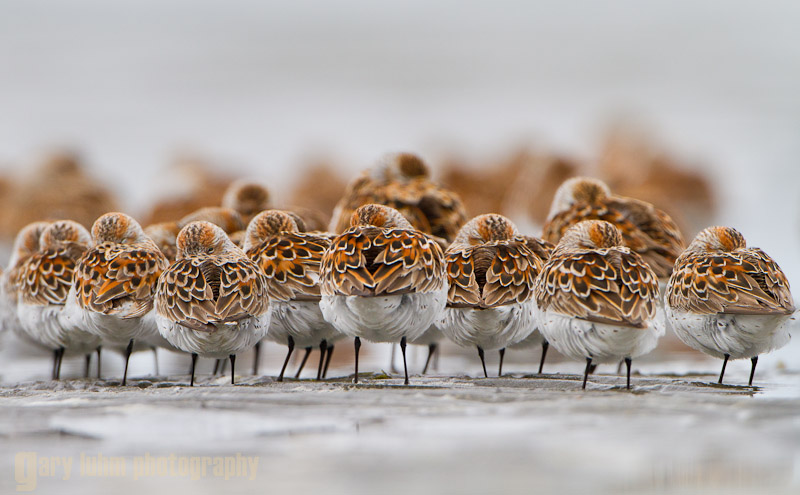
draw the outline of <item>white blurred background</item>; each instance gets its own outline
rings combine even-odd
[[[77,1],[0,1],[0,170],[21,176],[51,147],[69,146],[82,152],[92,173],[120,196],[124,208],[138,213],[179,185],[163,180],[165,166],[177,151],[194,150],[232,166],[224,172],[264,178],[277,198],[297,178],[298,164],[312,155],[331,155],[350,177],[387,150],[414,150],[433,163],[452,152],[478,161],[523,144],[594,161],[610,124],[621,120],[652,137],[661,148],[706,172],[718,196],[715,222],[732,225],[778,260],[795,287],[800,287],[799,203],[796,193],[800,169],[800,5],[791,1],[742,2],[728,1],[516,1],[494,2],[442,1],[373,2],[368,0],[271,2],[261,0],[220,2],[190,0]]]

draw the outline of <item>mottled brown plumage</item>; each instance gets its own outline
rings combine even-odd
[[[42,233],[37,252],[29,256],[19,269],[17,283],[19,294],[23,303],[35,305],[64,305],[72,283],[76,262],[87,249],[91,241],[91,237],[84,227],[74,221],[62,220],[51,223]]]
[[[529,301],[533,296],[534,283],[537,275],[542,266],[542,259],[529,249],[524,238],[518,235],[515,226],[505,217],[495,214],[489,214],[476,217],[461,228],[458,235],[445,254],[446,269],[449,283],[448,307],[473,307],[488,308]]]
[[[257,215],[249,224],[245,238],[244,249],[247,255],[260,266],[267,278],[270,297],[282,301],[297,299],[306,300],[319,300],[319,271],[323,255],[331,243],[331,236],[298,232],[298,228],[290,213],[277,210],[267,210]]]
[[[209,222],[193,222],[184,227],[177,238],[178,258],[160,277],[156,293],[156,310],[159,315],[190,329],[212,332],[216,323],[235,322],[242,319],[265,314],[269,309],[266,278],[255,263],[240,249],[232,243],[221,228]]]
[[[462,201],[455,193],[432,182],[428,168],[418,156],[407,153],[388,154],[372,168],[365,171],[348,186],[344,196],[337,205],[331,223],[331,231],[339,233],[348,228],[351,214],[359,207],[368,204],[383,204],[398,210],[416,230],[452,241],[461,225],[466,221],[466,215]]]
[[[80,307],[98,313],[117,316],[121,318],[135,318],[142,317],[152,309],[156,284],[161,273],[166,269],[168,262],[164,255],[133,218],[121,213],[109,213],[97,219],[92,229],[92,239],[95,245],[81,257],[75,271],[74,281],[76,296]]]
[[[191,223],[201,221],[209,222],[218,226],[228,235],[245,229],[246,223],[239,212],[235,209],[224,207],[203,207],[180,219],[177,223],[180,229]]]
[[[657,276],[638,254],[623,246],[623,234],[613,225],[604,221],[590,220],[583,221],[568,229],[544,266],[536,283],[536,299],[540,311],[551,311],[565,315],[603,323],[621,323],[632,326],[645,326],[655,315],[658,292]]]
[[[372,204],[360,207],[352,215],[350,228],[335,238],[323,258],[321,270],[321,292],[328,295],[353,295],[368,296],[410,293],[425,293],[442,289],[444,280],[443,254],[439,245],[424,234],[414,229],[411,225],[398,211],[385,206]]]
[[[748,248],[742,235],[734,229],[727,227],[709,227],[700,233],[678,259],[668,285],[667,302],[673,309],[698,314],[712,314],[719,313],[763,315],[774,314],[791,314],[795,309],[788,281],[780,268],[768,255],[758,248]]]
[[[664,212],[645,202],[630,198],[626,198],[612,195],[607,186],[597,179],[578,177],[566,181],[559,189],[554,200],[548,220],[543,230],[543,239],[556,244],[570,227],[584,220],[603,220],[616,226],[621,232],[625,245],[642,257],[661,279],[669,276],[675,261],[682,251],[685,245],[682,235],[674,221]]]

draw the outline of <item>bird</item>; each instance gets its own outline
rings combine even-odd
[[[776,262],[761,249],[748,247],[744,236],[733,228],[722,226],[711,226],[700,232],[676,261],[675,268],[667,286],[665,305],[668,324],[680,340],[690,347],[713,357],[724,359],[718,382],[722,384],[728,359],[751,358],[751,370],[748,385],[752,386],[759,355],[783,347],[790,339],[789,330],[790,322],[796,309],[787,278]]]
[[[286,367],[295,347],[305,348],[306,353],[303,359],[305,363],[313,347],[319,347],[320,358],[317,374],[317,380],[322,379],[327,354],[333,352],[335,342],[345,336],[324,319],[320,307],[319,271],[323,255],[331,243],[331,236],[300,232],[292,215],[287,212],[278,210],[266,210],[255,216],[248,225],[244,243],[244,251],[262,270],[266,276],[272,309],[272,314],[267,339],[288,347],[288,352],[277,381],[282,381]],[[302,370],[302,364],[296,375],[296,379]]]
[[[42,346],[39,342],[34,340],[21,328],[17,313],[19,271],[23,264],[34,254],[38,252],[41,233],[50,225],[48,221],[37,221],[24,226],[15,236],[10,259],[5,269],[0,276],[0,334],[10,329],[14,334],[35,345]]]
[[[60,220],[49,224],[42,232],[37,251],[28,257],[18,270],[18,296],[17,313],[21,328],[33,339],[54,352],[55,360],[52,375],[53,380],[59,379],[62,360],[65,353],[75,353],[88,356],[100,348],[100,338],[81,328],[73,326],[67,319],[65,309],[69,292],[73,282],[73,274],[78,260],[89,247],[91,240],[89,232],[78,223],[70,220]]]
[[[364,171],[348,185],[344,195],[334,209],[329,230],[339,234],[349,227],[350,219],[353,213],[358,207],[368,204],[383,204],[398,210],[414,228],[422,232],[451,242],[461,225],[466,221],[466,214],[462,200],[457,194],[431,181],[429,168],[419,156],[411,153],[388,153],[379,159],[374,166]]]
[[[358,356],[362,338],[372,342],[400,343],[404,364],[405,384],[409,383],[405,351],[407,341],[419,338],[440,316],[447,300],[447,288],[442,250],[438,243],[413,227],[397,210],[384,205],[369,204],[357,208],[351,219],[351,227],[334,239],[323,257],[320,271],[321,307],[324,318],[342,333],[354,338],[355,358],[354,382],[358,383]]]
[[[538,320],[539,328],[546,340],[562,354],[576,360],[586,359],[583,381],[584,390],[592,364],[624,360],[627,368],[626,388],[630,390],[630,373],[632,359],[652,351],[665,331],[663,321],[655,318],[658,294],[658,284],[655,272],[639,255],[623,245],[623,236],[619,229],[610,223],[598,220],[585,220],[569,228],[556,246],[536,280],[535,293],[539,311]]]
[[[613,195],[607,185],[599,179],[584,177],[575,177],[565,181],[557,190],[543,232],[543,239],[556,245],[570,227],[584,220],[602,220],[611,223],[620,230],[625,245],[638,254],[647,262],[664,285],[671,274],[675,261],[685,247],[685,241],[677,225],[668,214],[650,204],[640,200]]]
[[[259,213],[270,208],[270,194],[268,189],[265,185],[258,182],[242,180],[236,180],[227,187],[223,195],[221,206],[239,212],[246,225]]]
[[[499,374],[502,374],[502,363],[506,347],[523,340],[535,329],[536,303],[534,297],[534,283],[542,264],[541,259],[531,251],[515,225],[507,218],[498,214],[484,214],[476,217],[465,224],[445,253],[446,272],[449,284],[447,306],[439,323],[439,327],[448,338],[460,346],[477,348],[483,369],[484,377],[488,377],[485,361],[485,350],[500,350]]]
[[[538,373],[542,374],[544,365],[549,347],[548,341],[544,338],[538,327],[522,340],[508,347],[515,350],[524,350],[541,346],[541,355],[538,369]],[[524,242],[534,255],[538,257],[542,265],[548,260],[554,248],[553,244],[533,236],[523,235]]]
[[[159,332],[170,344],[192,356],[191,378],[190,385],[194,385],[195,366],[198,355],[218,359],[229,357],[231,364],[231,384],[234,384],[235,358],[238,353],[249,350],[266,335],[270,324],[271,308],[266,277],[256,263],[231,241],[221,228],[208,221],[191,222],[182,228],[177,237],[178,256],[174,263],[162,273],[158,281],[155,297],[156,320]]]
[[[210,206],[198,209],[183,217],[177,222],[177,227],[182,228],[190,223],[198,221],[206,221],[214,224],[218,226],[228,235],[244,230],[246,223],[239,212],[234,209],[226,207],[218,207]]]
[[[137,221],[124,213],[110,212],[99,217],[92,226],[92,245],[79,260],[75,269],[73,288],[68,303],[69,315],[77,326],[85,326],[86,330],[100,337],[104,345],[120,350],[126,359],[122,380],[122,386],[127,385],[127,373],[130,356],[137,341],[145,347],[154,350],[157,346],[167,344],[159,338],[152,310],[156,284],[159,277],[168,265],[168,261],[152,239],[147,236]]]

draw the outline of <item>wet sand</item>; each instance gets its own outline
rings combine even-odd
[[[796,493],[800,482],[800,391],[796,372],[769,370],[755,388],[737,385],[741,372],[730,377],[730,385],[715,385],[716,377],[707,374],[635,375],[632,392],[625,390],[624,378],[600,373],[591,377],[586,391],[581,391],[581,375],[561,373],[538,375],[515,373],[499,378],[413,376],[410,387],[384,373],[362,374],[363,383],[354,386],[347,375],[320,383],[311,380],[276,382],[270,377],[238,377],[234,387],[227,377],[201,377],[198,386],[188,388],[185,375],[132,380],[124,389],[115,381],[76,379],[59,382],[29,382],[0,387],[0,453],[5,460],[0,485],[5,493],[15,489],[14,456],[20,452],[36,452],[38,456],[71,456],[76,464],[69,480],[39,475],[36,489],[66,493],[117,493],[166,493],[178,489],[198,493],[228,493],[256,489],[277,493],[526,493],[545,491],[596,493]],[[179,471],[167,476],[134,474],[134,462],[144,456],[234,456],[238,454],[259,458],[254,480],[242,475],[220,480],[210,471],[198,481]],[[125,483],[118,486],[119,478],[81,476],[77,468],[82,456],[121,456],[126,464]]]

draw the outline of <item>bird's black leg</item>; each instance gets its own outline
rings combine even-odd
[[[325,359],[327,352],[327,342],[324,338],[320,343],[319,348],[320,354],[320,358],[318,366],[317,381],[321,380],[324,366]]]
[[[626,357],[624,360],[627,370],[627,374],[626,387],[629,391],[630,389],[630,384],[631,368],[632,360],[630,357]]]
[[[304,356],[296,373],[295,376],[296,379],[299,378],[302,371],[307,361],[312,350],[312,346],[311,348],[310,346],[305,348],[305,352]]]
[[[481,360],[482,365],[485,378],[488,378],[488,374],[486,369],[485,360],[484,349],[479,346],[477,346],[478,354]]]
[[[216,376],[219,372],[221,365],[222,360],[220,359],[215,359],[215,362],[214,367],[212,372],[212,376]]]
[[[502,377],[503,361],[504,363],[505,348],[503,348],[499,350],[499,358],[500,356],[499,362],[499,366],[498,377]]]
[[[355,337],[354,341],[355,359],[355,366],[354,383],[358,383],[358,377],[359,351],[361,346],[361,342],[359,337]]]
[[[98,346],[96,350],[97,358],[97,378],[100,379],[101,377],[101,346]]]
[[[51,380],[56,380],[56,371],[58,362],[58,358],[59,350],[54,348],[53,353],[53,360],[51,372]]]
[[[718,384],[722,384],[725,371],[728,360],[730,356],[729,354],[725,354],[722,369],[719,377]]]
[[[538,372],[538,374],[542,374],[544,364],[548,349],[549,349],[549,343],[546,339],[542,343],[542,351]]]
[[[424,375],[426,374],[432,359],[437,350],[438,344],[436,343],[432,343],[428,345],[429,351],[424,368],[423,367],[422,374]]]
[[[231,354],[230,353],[229,358],[231,365],[231,384],[234,385],[235,383],[235,364],[236,356],[235,354]]]
[[[90,366],[91,358],[91,354],[93,353],[87,353],[85,356],[85,370],[84,377],[87,378],[89,377]]]
[[[151,349],[153,353],[154,360],[155,376],[157,376],[160,374],[157,347],[155,346],[151,346]]]
[[[255,344],[254,349],[253,365],[253,369],[252,374],[256,376],[258,375],[260,360],[260,355],[261,343],[260,341]]]
[[[395,365],[395,362],[396,348],[393,342],[391,345],[390,364],[390,373],[395,373],[399,371]]]
[[[292,336],[288,336],[287,342],[288,350],[287,355],[284,362],[279,375],[277,381],[282,382],[283,380],[284,374],[290,358],[293,352],[294,348],[294,340]]]
[[[407,367],[406,354],[406,348],[407,340],[405,336],[403,336],[400,342],[400,346],[403,359],[405,379],[403,384],[407,385],[409,384],[409,380]]]
[[[752,386],[754,375],[756,368],[758,360],[758,356],[754,356],[756,357],[751,358],[751,371],[748,384],[750,386]]]
[[[56,352],[56,364],[54,372],[54,380],[60,380],[60,372],[64,354],[65,352],[65,347],[60,347]]]
[[[127,374],[129,361],[132,351],[134,343],[134,339],[131,339],[129,342],[127,347],[125,351],[125,364],[123,378],[122,382],[122,386],[125,386],[127,381]]]
[[[584,375],[582,388],[584,389],[586,388],[587,380],[589,374],[592,367],[592,358],[587,356],[586,361],[587,359]]]
[[[192,352],[191,357],[191,363],[190,376],[191,374],[190,382],[190,386],[194,386],[194,379],[196,364],[198,356],[198,354]]]
[[[322,375],[322,379],[326,379],[328,370],[334,349],[334,345],[330,345],[328,348],[324,367]]]

